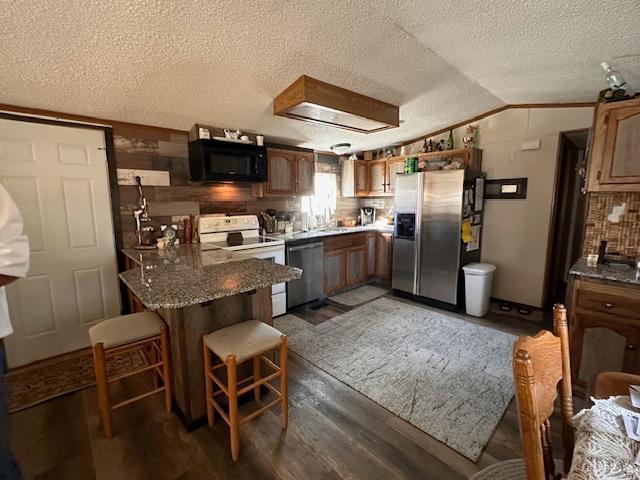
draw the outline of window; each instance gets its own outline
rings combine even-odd
[[[301,211],[304,213],[308,213],[312,216],[324,216],[325,209],[329,208],[331,214],[335,214],[336,209],[337,187],[336,174],[332,173],[315,173],[314,177],[315,191],[315,195],[302,198]]]

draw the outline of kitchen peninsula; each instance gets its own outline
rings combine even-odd
[[[303,272],[299,269],[277,264],[231,251],[216,248],[206,244],[191,244],[171,247],[163,250],[142,251],[124,248],[123,253],[127,258],[127,264],[134,267],[120,274],[122,280],[136,300],[149,310],[153,310],[164,319],[170,330],[175,402],[187,426],[191,426],[206,414],[204,390],[201,338],[203,334],[249,319],[256,319],[272,325],[271,285],[289,281],[300,277]]]

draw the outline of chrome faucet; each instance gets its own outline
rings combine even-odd
[[[146,229],[150,229],[152,227],[143,227],[143,223],[150,222],[147,209],[147,202],[142,189],[141,177],[137,176],[135,178],[138,190],[138,196],[136,208],[133,213],[136,223],[136,231],[139,247],[143,244],[142,232]]]

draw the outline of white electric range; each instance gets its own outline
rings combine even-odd
[[[284,240],[259,235],[259,223],[256,215],[237,215],[233,216],[211,215],[203,215],[199,217],[198,230],[201,243],[227,250],[238,251],[254,257],[285,265],[285,247]],[[285,283],[272,285],[272,308],[274,317],[286,313],[286,288]]]

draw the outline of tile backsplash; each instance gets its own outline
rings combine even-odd
[[[582,255],[597,254],[600,241],[605,239],[608,243],[607,251],[611,253],[619,253],[625,256],[634,258],[640,255],[640,192],[627,192],[613,193],[598,192],[589,194],[588,203],[588,210]],[[613,223],[607,219],[614,206],[621,205],[627,203],[627,213],[621,217],[619,222]]]

